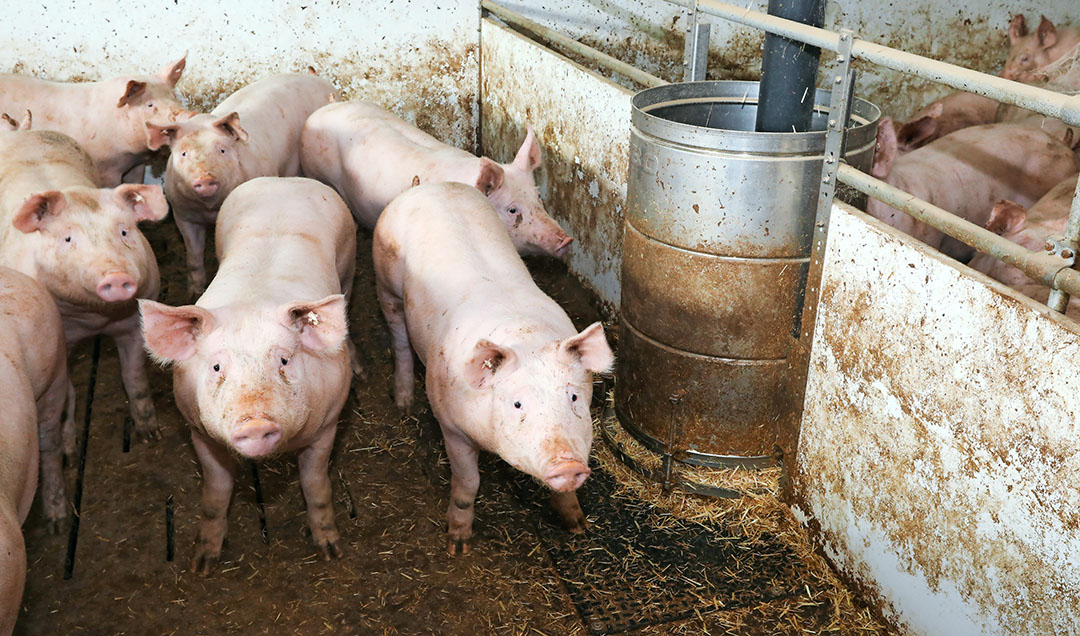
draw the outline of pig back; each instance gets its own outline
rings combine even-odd
[[[338,97],[332,84],[323,78],[309,74],[278,74],[255,82],[236,91],[210,113],[217,119],[236,111],[240,117],[240,124],[249,135],[240,159],[246,176],[274,175],[287,177],[299,175],[299,154],[300,136],[305,122],[312,113]]]
[[[37,281],[15,270],[0,266],[0,350],[5,358],[21,370],[27,378],[36,400],[48,389],[66,362],[66,348],[60,315],[51,294]]]
[[[229,304],[237,293],[284,302],[301,298],[318,299],[330,294],[343,293],[340,282],[349,267],[355,267],[355,225],[345,204],[333,189],[314,180],[300,177],[260,177],[240,185],[225,200],[217,217],[216,244],[220,268],[198,305],[210,307]]]

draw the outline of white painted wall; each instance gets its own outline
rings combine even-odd
[[[342,2],[331,0],[250,0],[137,2],[130,0],[45,1],[8,3],[0,28],[0,70],[60,79],[80,78],[93,79],[135,71],[150,72],[188,51],[188,67],[178,89],[194,108],[209,110],[225,96],[250,81],[275,72],[304,70],[310,65],[336,83],[346,97],[375,100],[450,142],[472,149],[477,125],[478,47],[478,9],[475,3],[450,3],[433,0],[392,0],[384,2]]]
[[[798,454],[797,482],[804,514],[819,530],[827,553],[843,573],[876,594],[885,613],[912,634],[1080,634],[1080,432],[1080,326],[857,211],[838,204],[832,215]]]

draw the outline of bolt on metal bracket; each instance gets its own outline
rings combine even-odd
[[[1061,257],[1064,265],[1071,267],[1076,263],[1076,248],[1069,243],[1064,237],[1048,237],[1044,248],[1049,255]]]

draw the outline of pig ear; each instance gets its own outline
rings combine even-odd
[[[1056,30],[1052,22],[1044,16],[1041,16],[1041,20],[1037,30],[1038,39],[1041,45],[1045,48],[1049,48],[1053,46],[1057,43],[1057,35]]]
[[[1028,31],[1027,29],[1025,16],[1022,14],[1018,14],[1011,19],[1008,29],[1008,33],[1010,41],[1010,44],[1014,44],[1021,38],[1027,35]]]
[[[1024,207],[1010,200],[1001,200],[995,204],[989,218],[984,227],[988,230],[1000,235],[1010,235],[1019,232],[1026,225],[1027,211]]]
[[[475,346],[472,356],[466,364],[465,373],[466,381],[475,388],[480,389],[490,385],[497,373],[506,373],[516,368],[518,364],[517,356],[511,348],[500,346],[486,339],[480,339]]]
[[[527,126],[527,135],[522,145],[519,149],[512,164],[518,169],[529,172],[540,166],[541,162],[541,151],[533,130],[531,126]]]
[[[29,233],[44,229],[50,217],[55,217],[66,207],[67,201],[65,196],[62,192],[54,190],[34,194],[26,199],[15,214],[13,224],[20,232]]]
[[[161,221],[168,213],[169,208],[161,186],[150,184],[124,184],[114,189],[114,196],[119,205],[133,214],[137,222],[144,221]]]
[[[239,123],[239,116],[237,112],[233,112],[218,120],[213,122],[213,126],[219,129],[223,132],[242,142],[246,142],[248,138],[248,134]]]
[[[117,107],[123,107],[127,105],[137,96],[145,90],[147,85],[145,82],[134,80],[129,80],[126,85],[124,94],[120,98],[117,104]]]
[[[929,115],[925,115],[915,120],[903,124],[896,133],[897,141],[898,146],[902,146],[906,148],[914,148],[919,146],[933,135],[937,128],[937,123],[935,117]]]
[[[149,300],[139,299],[139,305],[143,333],[146,348],[154,359],[161,364],[186,360],[192,357],[196,350],[198,341],[202,336],[211,332],[216,328],[216,321],[211,313],[200,307],[193,305],[173,307]]]
[[[299,332],[302,346],[313,351],[338,351],[342,345],[347,334],[347,321],[344,294],[335,294],[316,301],[307,301],[295,302],[284,306],[281,313],[281,322],[287,327]]]
[[[880,120],[878,125],[876,146],[871,173],[875,178],[884,179],[890,174],[893,162],[896,156],[898,143],[896,131],[891,117],[885,117]]]
[[[23,131],[27,131],[31,129],[32,125],[32,112],[28,109],[25,111],[22,119],[18,126],[18,130]]]
[[[156,151],[163,146],[168,146],[174,143],[179,133],[179,124],[174,124],[160,125],[149,122],[146,123],[147,144],[147,148],[152,151]]]
[[[475,184],[475,187],[487,196],[500,187],[504,180],[504,172],[501,166],[490,159],[486,157],[481,157],[480,171]]]
[[[595,322],[578,334],[559,343],[558,352],[560,357],[571,363],[579,363],[587,370],[592,373],[604,374],[610,372],[614,362],[614,356],[606,339],[601,322]]]
[[[182,74],[186,67],[186,59],[187,51],[184,56],[177,61],[167,65],[159,71],[159,77],[171,87],[175,86],[181,78]]]

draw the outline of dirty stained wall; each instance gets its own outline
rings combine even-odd
[[[542,147],[543,165],[536,174],[539,191],[549,213],[575,238],[567,259],[570,270],[595,292],[610,311],[619,304],[619,277],[627,171],[631,92],[485,18],[482,25],[481,137],[484,153],[498,161],[511,161],[525,135],[525,124],[532,126]]]
[[[188,65],[178,88],[192,109],[209,110],[237,88],[273,72],[304,71],[310,65],[335,83],[347,99],[361,98],[378,102],[443,139],[466,148],[474,149],[477,120],[478,55],[477,6],[473,3],[442,3],[431,0],[396,0],[346,3],[330,0],[284,0],[266,3],[255,0],[136,2],[129,0],[92,1],[82,2],[13,3],[5,7],[5,18],[0,23],[0,71],[58,79],[95,79],[133,72],[153,72],[188,52]]]
[[[924,0],[873,2],[857,0],[827,0],[826,29],[850,28],[867,40],[985,72],[997,73],[1004,61],[1008,43],[1005,30],[1012,15],[1025,13],[1030,28],[1037,26],[1041,13],[1056,23],[1080,22],[1074,0]],[[687,21],[685,8],[661,0],[503,0],[502,4],[671,82],[682,79],[681,61]],[[759,79],[762,32],[707,15],[702,20],[711,24],[708,79]],[[896,72],[859,63],[857,94],[882,107],[885,114],[904,119],[930,101],[953,90]],[[747,0],[731,3],[762,12],[767,10],[768,0]],[[827,67],[832,64],[832,53],[823,55]]]
[[[1080,430],[1080,326],[844,205],[833,211],[799,445],[797,482],[803,515],[823,540],[825,551],[841,571],[879,599],[884,614],[914,634],[1080,634]]]

